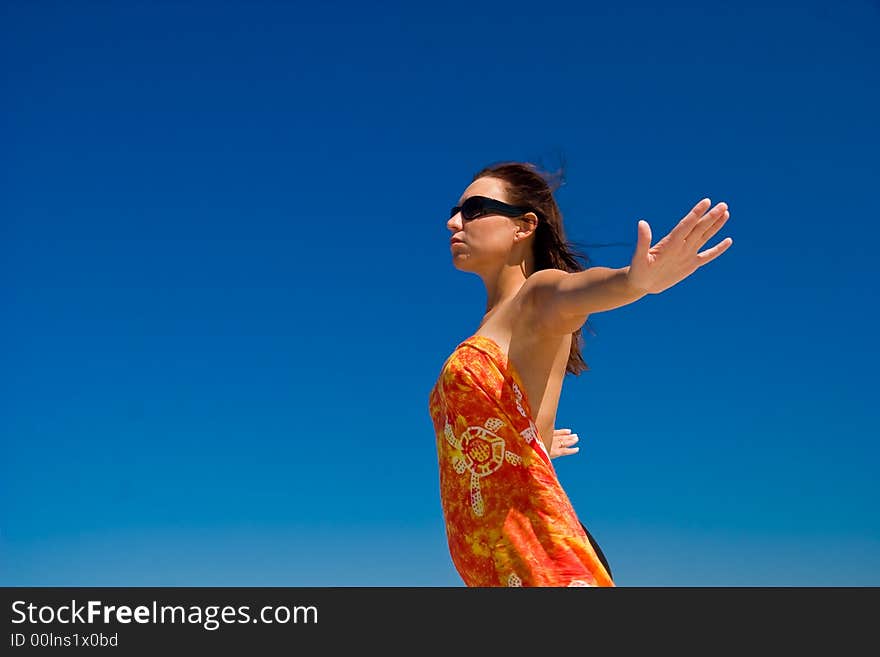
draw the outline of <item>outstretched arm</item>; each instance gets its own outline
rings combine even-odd
[[[649,294],[657,294],[673,286],[727,250],[733,241],[729,237],[711,248],[699,253],[703,245],[720,230],[730,215],[726,203],[721,202],[707,212],[712,202],[707,198],[697,203],[669,234],[652,246],[650,225],[642,219],[638,224],[638,240],[630,265],[619,269],[592,267],[580,272],[570,273],[556,269],[536,271],[527,281],[530,287],[528,296],[533,316],[539,329],[558,334],[573,332],[582,326],[590,314],[609,310],[629,304]]]

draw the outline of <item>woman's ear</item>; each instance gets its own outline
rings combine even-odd
[[[532,212],[528,212],[518,219],[523,223],[518,226],[517,234],[522,238],[528,237],[531,234],[536,230],[538,222],[538,218],[536,214]]]

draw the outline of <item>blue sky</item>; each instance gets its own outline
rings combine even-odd
[[[607,555],[619,586],[735,586],[880,585],[880,503],[877,390],[876,216],[880,7],[875,3],[488,3],[396,4],[259,2],[34,2],[3,2],[0,30],[2,65],[0,216],[0,582],[5,585],[183,586],[461,586],[445,542],[428,394],[448,353],[477,327],[486,303],[481,280],[452,267],[445,220],[476,169],[499,160],[528,160],[551,169],[565,161],[568,182],[557,193],[570,239],[624,245],[585,249],[595,266],[629,265],[639,218],[660,238],[703,196],[730,204],[731,218],[709,246],[730,235],[735,243],[724,255],[664,293],[591,318],[584,355],[592,371],[566,378],[557,420],[580,435],[581,453],[553,462],[573,504]]]

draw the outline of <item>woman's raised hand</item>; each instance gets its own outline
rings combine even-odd
[[[716,245],[702,252],[698,250],[718,232],[730,216],[727,204],[722,201],[709,211],[711,200],[705,197],[660,241],[651,247],[651,231],[648,222],[644,220],[638,221],[638,240],[628,273],[628,280],[635,289],[651,294],[657,294],[673,286],[701,267],[724,253],[734,242],[729,236]]]

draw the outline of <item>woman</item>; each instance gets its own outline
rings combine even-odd
[[[652,247],[649,223],[639,221],[637,243],[630,265],[619,269],[579,266],[569,245],[549,179],[532,164],[511,162],[493,165],[478,172],[451,212],[447,225],[451,233],[450,249],[455,268],[479,275],[488,293],[486,311],[473,334],[458,345],[446,361],[430,394],[429,408],[436,434],[441,498],[449,547],[454,565],[467,586],[615,586],[609,572],[557,479],[550,457],[557,407],[565,373],[578,374],[587,368],[580,352],[580,330],[591,314],[617,308],[668,289],[729,249],[730,237],[704,252],[698,251],[730,218],[725,202],[709,210],[710,199],[702,199],[669,234]]]

